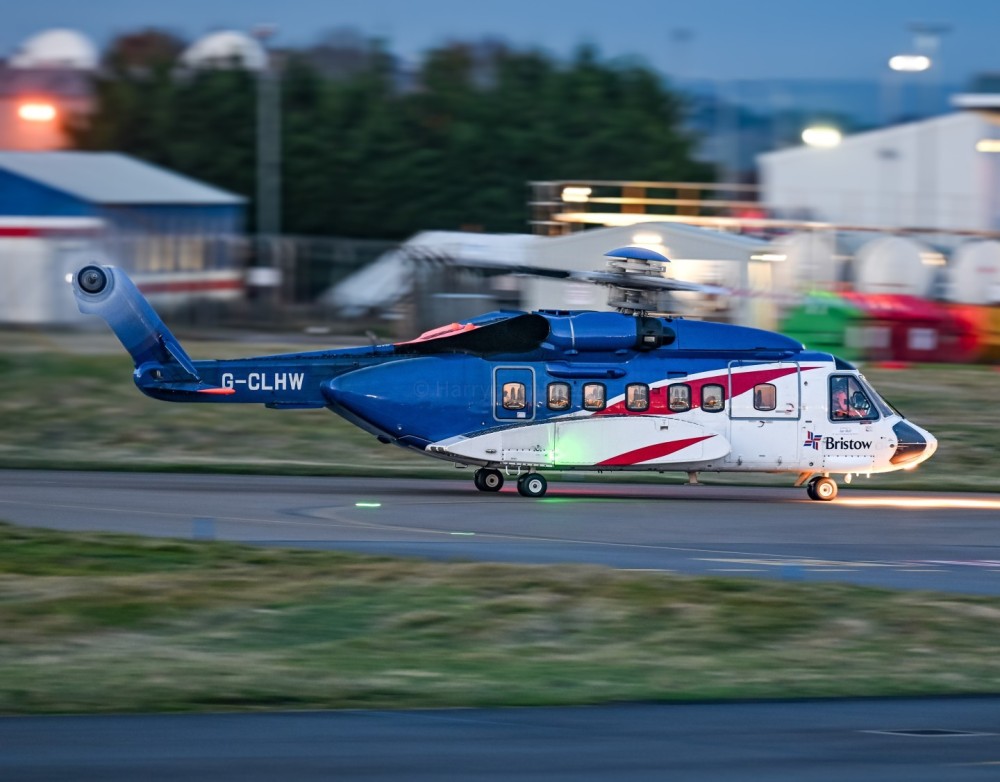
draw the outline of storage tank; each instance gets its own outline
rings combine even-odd
[[[987,305],[1000,303],[1000,241],[992,240],[966,242],[959,246],[952,258],[951,271],[951,284],[948,298],[953,301],[965,304]]]
[[[855,287],[859,292],[874,294],[897,294],[920,297],[930,296],[936,271],[945,263],[944,257],[929,247],[911,239],[893,236],[882,236],[866,243],[859,248],[855,258]]]

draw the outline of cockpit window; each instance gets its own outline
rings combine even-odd
[[[883,417],[888,417],[894,414],[901,417],[905,417],[892,403],[885,399],[874,389],[869,381],[863,376],[859,376],[861,386],[866,393],[873,401],[876,407]]]
[[[875,420],[879,418],[879,413],[868,394],[855,376],[832,376],[830,382],[830,418],[835,421],[844,420]]]

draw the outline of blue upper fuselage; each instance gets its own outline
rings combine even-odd
[[[432,332],[416,341],[372,349],[364,360],[355,353],[356,367],[328,372],[321,389],[329,407],[374,434],[418,448],[447,437],[502,426],[587,414],[581,406],[584,387],[601,386],[609,404],[601,414],[626,413],[615,401],[623,396],[627,384],[656,384],[693,375],[718,373],[721,380],[734,360],[756,363],[830,361],[830,355],[805,352],[800,343],[773,332],[725,324],[654,317],[641,318],[610,312],[541,312],[535,313],[497,312]],[[551,409],[544,394],[551,383],[565,384],[572,403],[563,409]],[[527,397],[517,411],[506,410],[500,397],[507,382],[521,386]],[[655,400],[649,414],[659,412]]]

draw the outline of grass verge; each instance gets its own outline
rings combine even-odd
[[[596,567],[545,567],[438,563],[301,550],[262,549],[224,543],[163,540],[104,534],[70,534],[0,525],[0,713],[171,711],[564,704],[651,700],[1000,692],[1000,599],[892,592],[858,587],[627,573]]]

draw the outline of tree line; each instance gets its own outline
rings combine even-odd
[[[501,43],[450,43],[427,52],[415,70],[405,71],[380,42],[336,39],[309,50],[280,52],[282,223],[284,233],[398,239],[426,229],[526,232],[528,180],[619,179],[711,181],[712,168],[692,158],[695,141],[683,128],[683,103],[655,72],[638,62],[604,62],[592,47],[583,46],[565,63],[537,50],[518,50]],[[110,47],[93,85],[94,111],[71,119],[68,131],[76,149],[120,151],[248,197],[248,227],[253,228],[256,175],[257,92],[255,74],[239,68],[183,69],[178,64],[183,42],[164,33],[146,32],[120,37]]]

